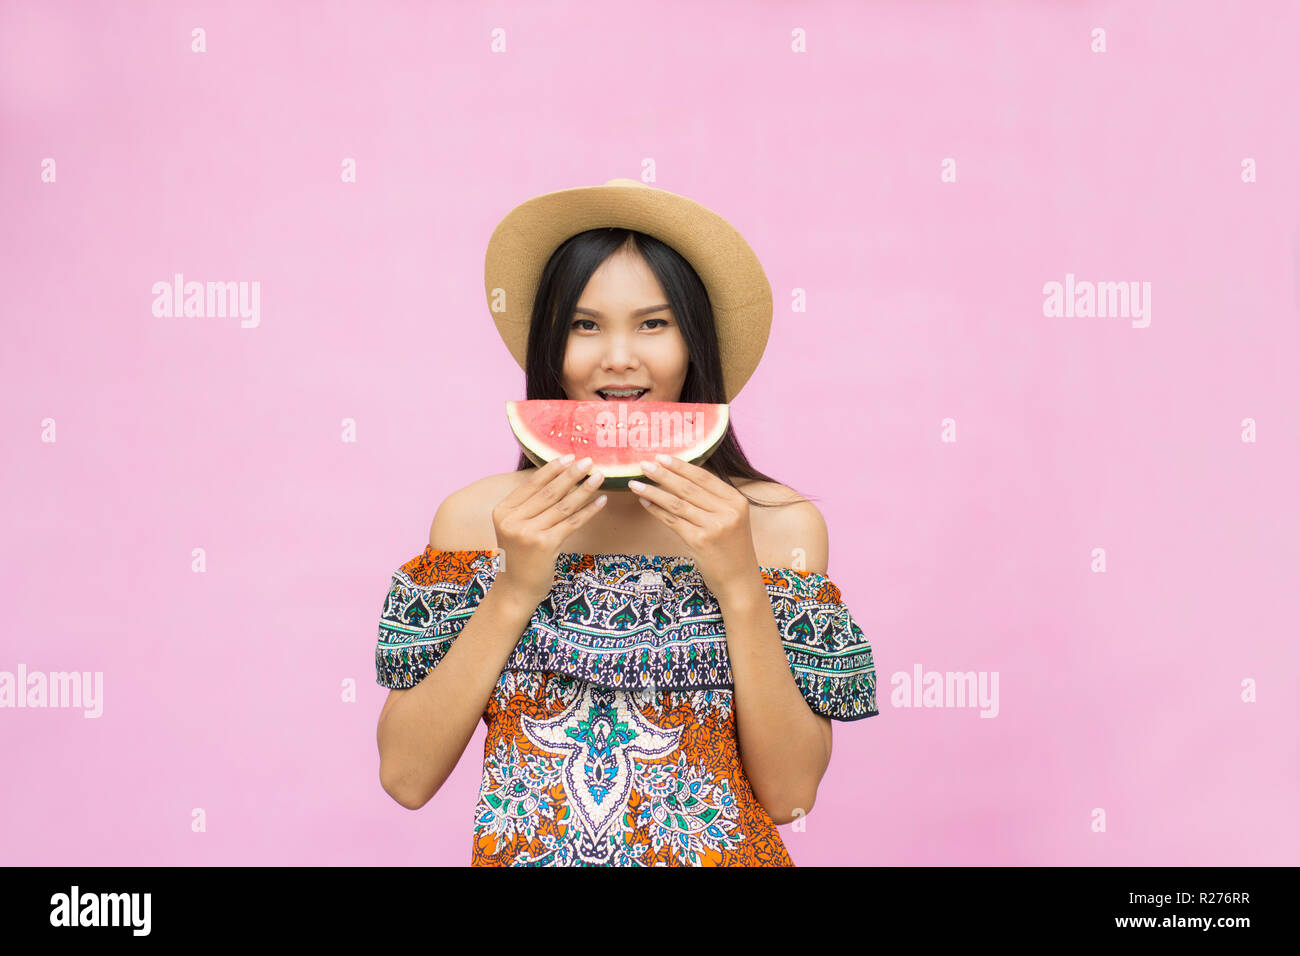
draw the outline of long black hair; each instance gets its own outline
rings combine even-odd
[[[669,245],[645,233],[613,227],[589,230],[570,237],[551,256],[542,273],[531,316],[525,367],[527,400],[567,399],[562,382],[562,370],[573,316],[582,293],[596,269],[621,247],[641,256],[661,284],[687,347],[689,362],[679,401],[687,403],[727,404],[713,311],[703,282],[688,262]],[[730,421],[721,443],[701,466],[736,488],[735,479],[776,482],[752,466],[735,435],[734,426]],[[522,451],[515,471],[536,467]],[[761,507],[778,507],[778,502],[760,502],[740,492],[751,504]]]

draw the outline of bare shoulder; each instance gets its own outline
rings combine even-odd
[[[486,476],[449,494],[437,510],[430,531],[430,545],[439,550],[491,550],[497,547],[495,531],[491,517],[492,509],[527,477],[532,471],[513,471]]]
[[[828,560],[828,530],[823,516],[815,504],[799,493],[780,483],[759,481],[737,481],[737,486],[750,497],[773,507],[750,507],[750,513],[759,564],[765,566],[795,568],[825,573]]]

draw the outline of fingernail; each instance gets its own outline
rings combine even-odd
[[[659,466],[651,462],[643,461],[640,464],[644,471],[648,473],[653,473],[658,470]]]
[[[629,480],[628,486],[630,489],[639,491],[646,486],[642,482],[634,480]]]
[[[672,462],[672,458],[668,455],[663,453],[658,453],[656,457],[661,462],[665,464],[669,464]]]
[[[576,454],[570,453],[561,457],[560,462],[563,464],[568,464],[574,460]]]

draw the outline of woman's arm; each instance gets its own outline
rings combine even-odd
[[[441,660],[415,687],[391,690],[381,712],[377,733],[380,762],[380,781],[385,791],[404,807],[417,810],[431,799],[454,770],[474,732],[504,668],[536,608],[526,607],[502,581],[493,583]],[[464,542],[481,538],[481,531],[474,523],[482,513],[480,485],[473,485],[450,495],[438,509],[430,529],[429,544],[437,550],[452,550]]]
[[[380,780],[385,791],[404,807],[418,810],[434,796],[459,762],[501,674],[535,609],[523,605],[502,589],[491,587],[442,659],[416,686],[402,691],[381,716],[377,734],[380,757]]]
[[[755,575],[728,594],[719,596],[728,642],[735,691],[733,703],[743,764],[757,797],[776,823],[784,824],[810,811],[831,757],[831,720],[811,710],[792,675],[762,576]],[[826,574],[829,553],[828,528],[816,505],[800,498],[764,514],[764,555],[775,566],[785,566],[797,556],[800,568]]]
[[[747,586],[739,586],[719,601],[725,627],[734,688],[733,705],[742,764],[756,796],[775,823],[784,824],[811,811],[819,784],[829,764],[829,748],[821,717],[810,709],[792,675],[763,580],[758,576]]]

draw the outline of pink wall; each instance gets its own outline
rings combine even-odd
[[[817,498],[831,530],[830,573],[875,647],[881,716],[835,727],[834,758],[804,832],[781,830],[797,864],[1298,864],[1297,639],[1299,248],[1296,5],[1173,3],[904,3],[418,4],[47,4],[28,0],[0,6],[0,266],[3,270],[0,671],[101,673],[103,710],[0,708],[0,848],[6,864],[466,864],[484,729],[443,791],[417,814],[392,802],[377,781],[375,629],[391,571],[422,550],[438,502],[476,477],[512,469],[517,451],[501,410],[524,380],[497,337],[483,298],[482,262],[489,233],[512,206],[538,193],[655,171],[654,184],[712,206],[746,234],[772,279],[777,311],[765,361],[733,405],[738,434],[757,467]],[[152,287],[173,278],[259,284],[259,319],[155,317]],[[1075,281],[1150,283],[1150,318],[1045,316],[1045,283]],[[901,707],[891,682],[915,670],[997,675],[998,709]]]

